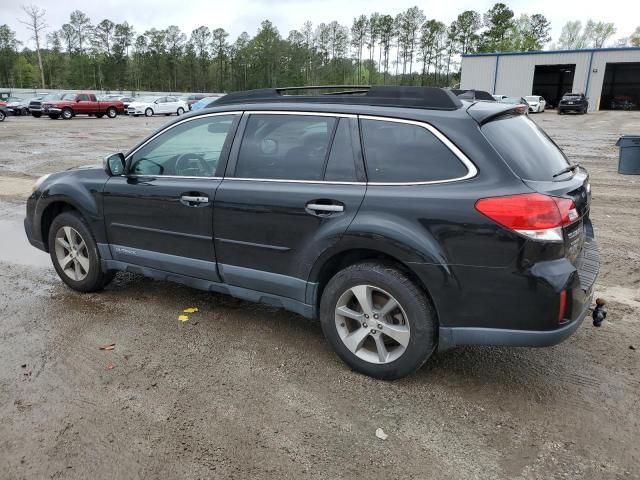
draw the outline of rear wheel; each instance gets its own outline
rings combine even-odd
[[[177,109],[177,115],[179,116],[183,114],[184,114],[184,109],[181,107]]]
[[[73,116],[73,111],[69,108],[64,108],[61,113],[62,118],[66,120],[70,120]]]
[[[4,121],[6,117],[6,113],[5,115],[4,111],[0,110],[0,122]]]
[[[116,108],[113,107],[109,107],[106,112],[107,116],[112,119],[117,117],[117,112]]]
[[[149,117],[153,115],[153,110],[151,108],[147,108],[145,111],[145,116]]]
[[[373,262],[364,262],[349,267],[339,272],[329,281],[322,295],[320,310],[320,320],[325,336],[340,358],[356,371],[381,379],[395,379],[403,377],[415,371],[430,357],[437,345],[437,335],[435,315],[426,294],[405,274],[394,266]]]
[[[21,115],[27,116],[29,113],[28,109],[26,108],[22,108],[21,111]]]
[[[48,245],[51,258],[55,269],[62,280],[72,289],[82,292],[91,292],[101,289],[112,280],[115,274],[114,272],[104,272],[101,267],[101,262],[97,245],[90,231],[83,218],[77,212],[65,212],[54,218],[49,230]]]

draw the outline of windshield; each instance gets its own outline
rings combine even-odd
[[[539,97],[537,96],[527,96],[524,98],[528,101],[537,102],[539,101]]]
[[[61,98],[61,94],[48,94],[43,97],[44,100],[57,100]]]
[[[71,93],[67,93],[63,95],[62,94],[61,100],[75,100],[76,96],[76,94]]]
[[[499,118],[488,123],[482,127],[483,133],[496,150],[519,177],[526,180],[543,181],[554,181],[553,175],[570,165],[567,158],[557,145],[549,138],[547,134],[525,115],[518,115]],[[560,181],[565,175],[555,178]],[[571,176],[570,172],[565,176]]]
[[[145,97],[141,97],[133,100],[136,102],[145,103],[152,103],[160,97],[155,97],[147,96]]]

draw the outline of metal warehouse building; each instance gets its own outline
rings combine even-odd
[[[626,108],[640,109],[640,47],[638,48],[613,48],[555,51],[518,52],[508,53],[472,54],[462,56],[461,79],[461,89],[471,89],[484,90],[492,93],[513,96],[540,95],[545,98],[549,106],[556,106],[562,95],[569,92],[585,93],[589,100],[589,110]]]

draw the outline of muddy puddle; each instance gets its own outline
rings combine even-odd
[[[23,223],[21,220],[10,220],[0,219],[0,237],[2,240],[2,248],[0,248],[0,262],[7,263],[47,268],[53,268],[48,254],[30,245],[25,234]]]

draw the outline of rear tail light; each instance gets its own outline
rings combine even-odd
[[[474,206],[478,211],[502,226],[535,240],[550,241],[563,241],[562,228],[578,219],[578,215],[575,204],[572,199],[548,196],[537,193],[525,194],[485,198],[479,199]]]

